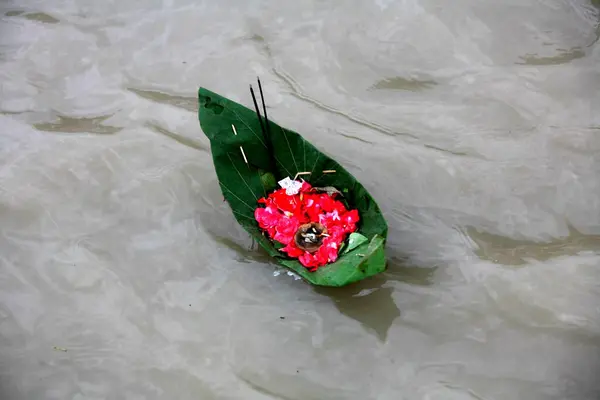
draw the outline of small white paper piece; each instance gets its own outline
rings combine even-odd
[[[286,177],[278,182],[279,185],[286,190],[286,194],[292,196],[292,195],[296,195],[300,190],[302,186],[302,182],[298,181],[292,180],[288,177]]]

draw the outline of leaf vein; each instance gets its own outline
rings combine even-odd
[[[256,201],[258,198],[252,189],[248,184],[233,161],[230,154],[228,152],[227,155],[232,165],[236,171],[240,178],[244,183],[248,189],[252,194]]]
[[[296,169],[296,172],[300,172],[294,156],[294,153],[291,147],[288,139],[284,129],[281,126],[280,129],[285,139],[293,162]]]
[[[231,210],[233,214],[255,221],[255,219],[251,217],[241,213],[234,210]]]
[[[223,183],[221,182],[219,182],[221,186],[222,186],[228,191],[243,204],[245,205],[253,211],[254,211],[255,208],[251,206],[239,197],[230,189]]]
[[[312,173],[314,172],[314,168],[315,168],[317,163],[319,159],[321,154],[319,153],[317,153],[317,156],[313,165],[313,167],[312,167],[310,172],[311,172],[310,176],[312,177]]]

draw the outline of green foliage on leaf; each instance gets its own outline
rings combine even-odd
[[[349,235],[347,242],[348,244],[347,246],[342,253],[343,254],[351,251],[358,247],[362,244],[368,241],[367,237],[359,233],[355,232],[354,232]]]
[[[198,93],[199,103],[199,121],[202,130],[210,141],[214,166],[223,195],[228,202],[237,221],[278,263],[292,270],[312,284],[322,286],[343,286],[382,272],[386,267],[384,248],[388,230],[387,224],[376,202],[362,185],[338,163],[320,151],[296,132],[284,128],[269,120],[270,136],[273,152],[268,151],[268,139],[263,134],[255,111],[204,88],[200,88]],[[254,210],[258,205],[257,200],[276,188],[276,182],[286,177],[293,178],[299,172],[312,172],[301,177],[314,186],[344,188],[344,199],[349,207],[358,209],[361,220],[357,229],[366,240],[340,256],[336,262],[322,267],[311,273],[296,260],[287,257],[263,234],[254,218]],[[322,174],[325,170],[336,170],[334,174]],[[244,159],[240,147],[244,150],[248,163]],[[236,129],[237,135],[233,133],[232,124]]]
[[[277,184],[277,180],[276,180],[274,175],[270,172],[264,172],[260,174],[261,178],[261,182],[263,186],[267,192],[270,192],[278,188]]]

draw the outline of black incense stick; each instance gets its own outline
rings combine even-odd
[[[250,85],[250,90],[257,115],[260,124],[261,130],[265,139],[267,139],[266,135],[267,135],[261,116],[253,89],[252,85]]]
[[[266,128],[266,133],[270,140],[270,131],[268,117],[267,118],[266,104],[264,98],[262,87],[259,77],[257,77],[258,84],[262,102],[264,115]]]
[[[272,170],[275,171],[276,169],[276,163],[273,158],[274,157],[273,152],[272,145],[269,128],[268,127],[268,121],[266,115],[266,105],[264,101],[264,97],[262,91],[262,87],[259,79],[259,88],[261,93],[261,97],[263,105],[263,109],[265,114],[265,120],[266,128],[263,123],[259,108],[256,99],[252,85],[250,85],[250,89],[255,109],[261,128],[262,133],[265,140],[265,144],[267,148],[268,153],[271,155],[270,160]]]

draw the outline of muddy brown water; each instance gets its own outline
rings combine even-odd
[[[599,8],[587,0],[509,1],[435,0],[319,2],[150,0],[142,1],[72,1],[8,0],[0,3],[0,354],[0,391],[4,399],[499,399],[600,399],[600,25]],[[346,166],[374,194],[389,221],[388,272],[342,290],[310,287],[272,264],[233,220],[216,181],[208,143],[197,122],[195,90],[201,85],[250,106],[248,84],[261,76],[272,119],[300,133]]]

